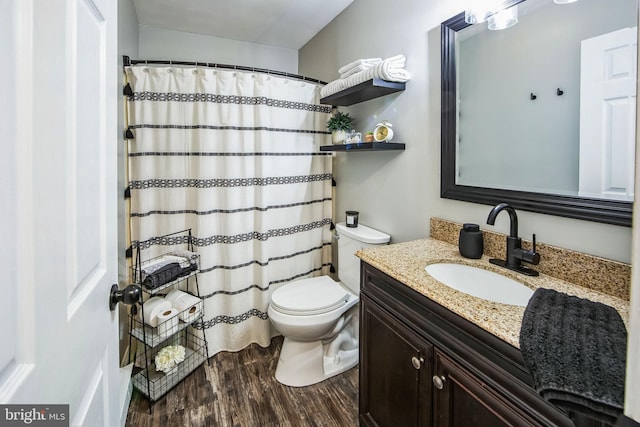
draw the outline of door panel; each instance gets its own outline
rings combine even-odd
[[[7,141],[15,141],[18,131],[15,105],[17,98],[16,87],[17,73],[13,67],[4,67],[3,76],[0,80],[0,92],[4,99],[0,111],[0,129],[3,129],[3,138]],[[18,198],[18,187],[13,185],[3,185],[0,193],[3,201],[0,205],[0,217],[3,223],[0,227],[0,242],[16,242],[18,238],[16,227],[8,224],[17,224],[17,213],[15,208]],[[16,5],[10,4],[5,6],[2,1],[3,12],[0,16],[0,47],[0,56],[7,58],[16,58],[16,54],[12,37],[17,23],[12,18],[15,12]],[[16,362],[16,353],[18,348],[17,333],[15,329],[2,327],[0,331],[0,342],[3,343],[4,351],[0,352],[0,377],[8,376]],[[0,297],[0,324],[5,325],[16,324],[18,320],[17,305],[17,298],[18,290],[13,286],[4,286],[2,299]],[[2,144],[3,154],[0,158],[0,183],[13,183],[17,174],[16,161],[18,149],[15,143]],[[9,283],[17,283],[18,277],[15,266],[17,262],[17,254],[10,244],[0,244],[0,259],[5,261],[9,267],[5,272],[3,280]],[[0,402],[3,395],[0,391]]]
[[[580,123],[580,155],[579,196],[633,201],[634,191],[634,169],[636,132],[635,125],[636,114],[637,34],[637,27],[622,29],[582,41],[581,48]]]
[[[117,282],[116,177],[117,111],[116,2],[84,0],[2,0],[3,13],[0,19],[3,29],[0,51],[9,69],[9,86],[16,88],[0,98],[3,130],[6,122],[11,141],[1,162],[3,213],[0,226],[1,236],[8,249],[2,248],[0,271],[7,272],[9,279],[2,282],[1,319],[4,323],[0,353],[0,404],[69,404],[71,425],[97,425],[114,426],[120,423],[119,393],[118,322],[117,313],[109,311],[108,298],[111,285]]]
[[[69,155],[69,161],[73,166],[75,173],[70,176],[67,184],[69,193],[75,194],[68,209],[74,217],[70,222],[71,233],[76,237],[69,240],[70,252],[75,253],[74,273],[75,279],[69,281],[71,306],[81,305],[84,296],[94,291],[104,271],[105,260],[101,250],[105,244],[104,240],[107,236],[101,235],[100,231],[105,225],[105,212],[98,209],[105,190],[105,174],[95,173],[101,169],[101,161],[104,157],[102,150],[106,143],[104,132],[104,117],[99,112],[104,108],[105,94],[100,89],[104,84],[104,59],[105,45],[104,20],[94,3],[87,1],[80,1],[77,6],[76,24],[78,29],[71,42],[75,47],[75,54],[73,58],[75,75],[71,76],[71,89],[73,93],[67,111],[67,120],[73,124],[74,132],[69,136],[75,140]],[[86,236],[96,236],[87,240]]]

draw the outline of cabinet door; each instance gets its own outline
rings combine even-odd
[[[363,425],[385,427],[408,427],[420,425],[431,426],[432,404],[431,386],[433,347],[424,341],[409,329],[364,295],[361,299],[360,380],[360,420]]]
[[[433,382],[435,426],[442,427],[447,426],[465,427],[472,426],[476,427],[521,426],[527,426],[538,425],[521,411],[493,390],[484,382],[437,350],[435,350],[435,362]]]

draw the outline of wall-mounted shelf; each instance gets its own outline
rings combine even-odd
[[[348,106],[397,92],[405,90],[406,83],[402,82],[393,82],[384,80],[377,78],[372,79],[325,97],[320,100],[322,104],[338,106]]]
[[[350,151],[380,151],[405,150],[405,143],[394,143],[374,142],[371,143],[347,144],[328,145],[320,147],[320,151],[328,152],[329,151],[343,152]]]

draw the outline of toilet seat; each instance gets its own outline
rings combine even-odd
[[[271,296],[271,306],[280,313],[299,316],[323,314],[337,309],[343,306],[349,301],[350,293],[328,276],[321,276],[296,281],[285,285],[274,291]]]

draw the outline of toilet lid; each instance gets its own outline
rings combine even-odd
[[[309,315],[325,313],[336,309],[346,304],[349,299],[349,293],[336,282],[327,276],[320,276],[301,280],[284,285],[272,293],[271,298],[271,305],[278,311],[284,314],[301,315]]]

